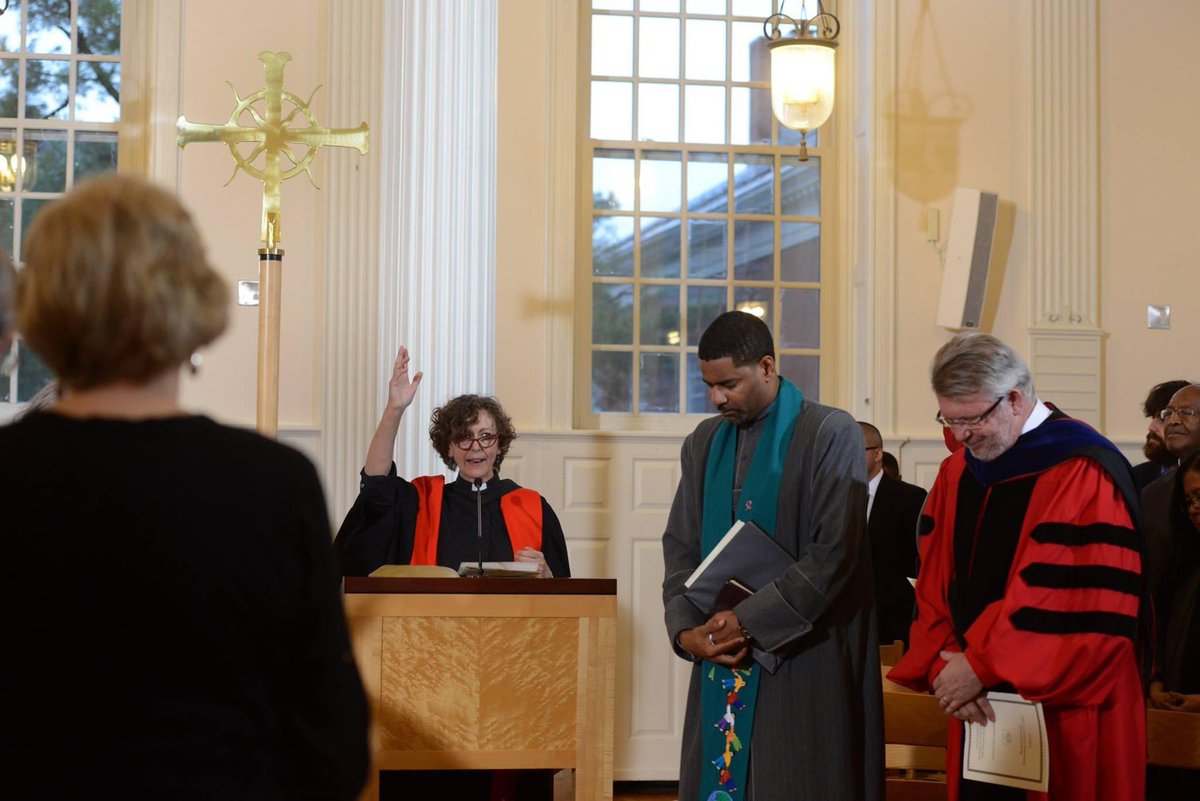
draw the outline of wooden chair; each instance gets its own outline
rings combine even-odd
[[[947,719],[932,695],[914,692],[883,678],[885,760],[886,776],[885,784],[887,801],[945,801],[949,796],[945,779]]]
[[[1200,769],[1200,714],[1177,712],[1149,709],[1147,716],[1148,763],[1152,765],[1181,768]]]

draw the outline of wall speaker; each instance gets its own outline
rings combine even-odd
[[[938,311],[936,319],[937,324],[952,329],[975,329],[980,327],[997,224],[998,194],[967,188],[956,188],[954,198],[950,233],[948,242]]]

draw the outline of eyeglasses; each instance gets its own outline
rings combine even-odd
[[[935,420],[944,427],[949,428],[956,427],[970,429],[975,429],[981,426],[1007,396],[1007,393],[998,398],[987,410],[977,417],[971,418],[965,418],[947,419],[943,417],[940,411],[935,415]]]
[[[867,451],[875,450],[877,449],[881,449],[883,445],[878,445],[880,446],[866,446],[865,449]]]
[[[498,436],[493,433],[486,433],[476,437],[469,436],[463,439],[457,440],[452,443],[464,451],[470,451],[477,442],[481,449],[485,450],[493,446],[498,440]]]
[[[1200,494],[1182,498],[1182,504],[1185,510],[1189,512],[1194,511],[1200,511]]]
[[[1179,416],[1180,420],[1186,424],[1200,416],[1200,409],[1193,407],[1186,407],[1180,408],[1166,407],[1157,414],[1158,419],[1165,423],[1170,421],[1173,416]]]
[[[16,346],[14,344],[0,361],[0,377],[4,378],[8,378],[16,371],[20,364],[19,353]]]

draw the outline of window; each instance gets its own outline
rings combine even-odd
[[[121,78],[120,48],[122,3],[117,0],[0,0],[7,8],[0,16],[0,246],[20,262],[25,233],[40,209],[88,176],[116,170]],[[50,380],[49,372],[32,351],[17,341],[20,365],[7,384],[0,383],[0,404],[25,403]]]
[[[809,137],[811,159],[798,161],[799,134],[779,125],[771,113],[768,55],[761,22],[777,9],[777,0],[592,0],[587,18],[590,119],[581,165],[591,195],[585,211],[592,235],[579,252],[590,305],[590,331],[580,333],[588,343],[581,384],[588,386],[587,414],[603,428],[606,417],[628,423],[631,416],[710,413],[695,348],[706,326],[720,313],[737,308],[759,315],[773,328],[781,371],[814,400],[821,395],[822,320],[828,264],[822,231],[827,203],[821,165],[829,160],[827,129]]]

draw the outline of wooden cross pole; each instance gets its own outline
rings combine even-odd
[[[280,184],[285,180],[303,172],[316,187],[311,172],[311,164],[321,146],[351,147],[366,155],[369,129],[365,122],[353,129],[331,129],[320,127],[309,105],[316,90],[305,100],[283,89],[283,71],[292,56],[286,52],[273,53],[264,50],[258,56],[265,66],[266,87],[243,98],[228,81],[237,103],[227,122],[221,125],[193,123],[180,116],[177,122],[177,144],[181,149],[193,142],[225,142],[235,161],[234,171],[226,185],[242,170],[263,183],[261,234],[264,247],[259,249],[259,330],[258,347],[257,428],[263,435],[275,437],[278,430],[278,410],[280,306],[283,251],[281,246]],[[304,156],[297,158],[290,147],[294,144],[307,148]],[[299,116],[308,123],[303,126],[293,126]],[[282,110],[285,102],[292,108],[285,116]],[[262,168],[255,165],[260,156],[265,160]],[[252,146],[248,153],[241,151],[242,144]],[[254,124],[242,125],[244,115]],[[281,167],[281,157],[291,166]]]

